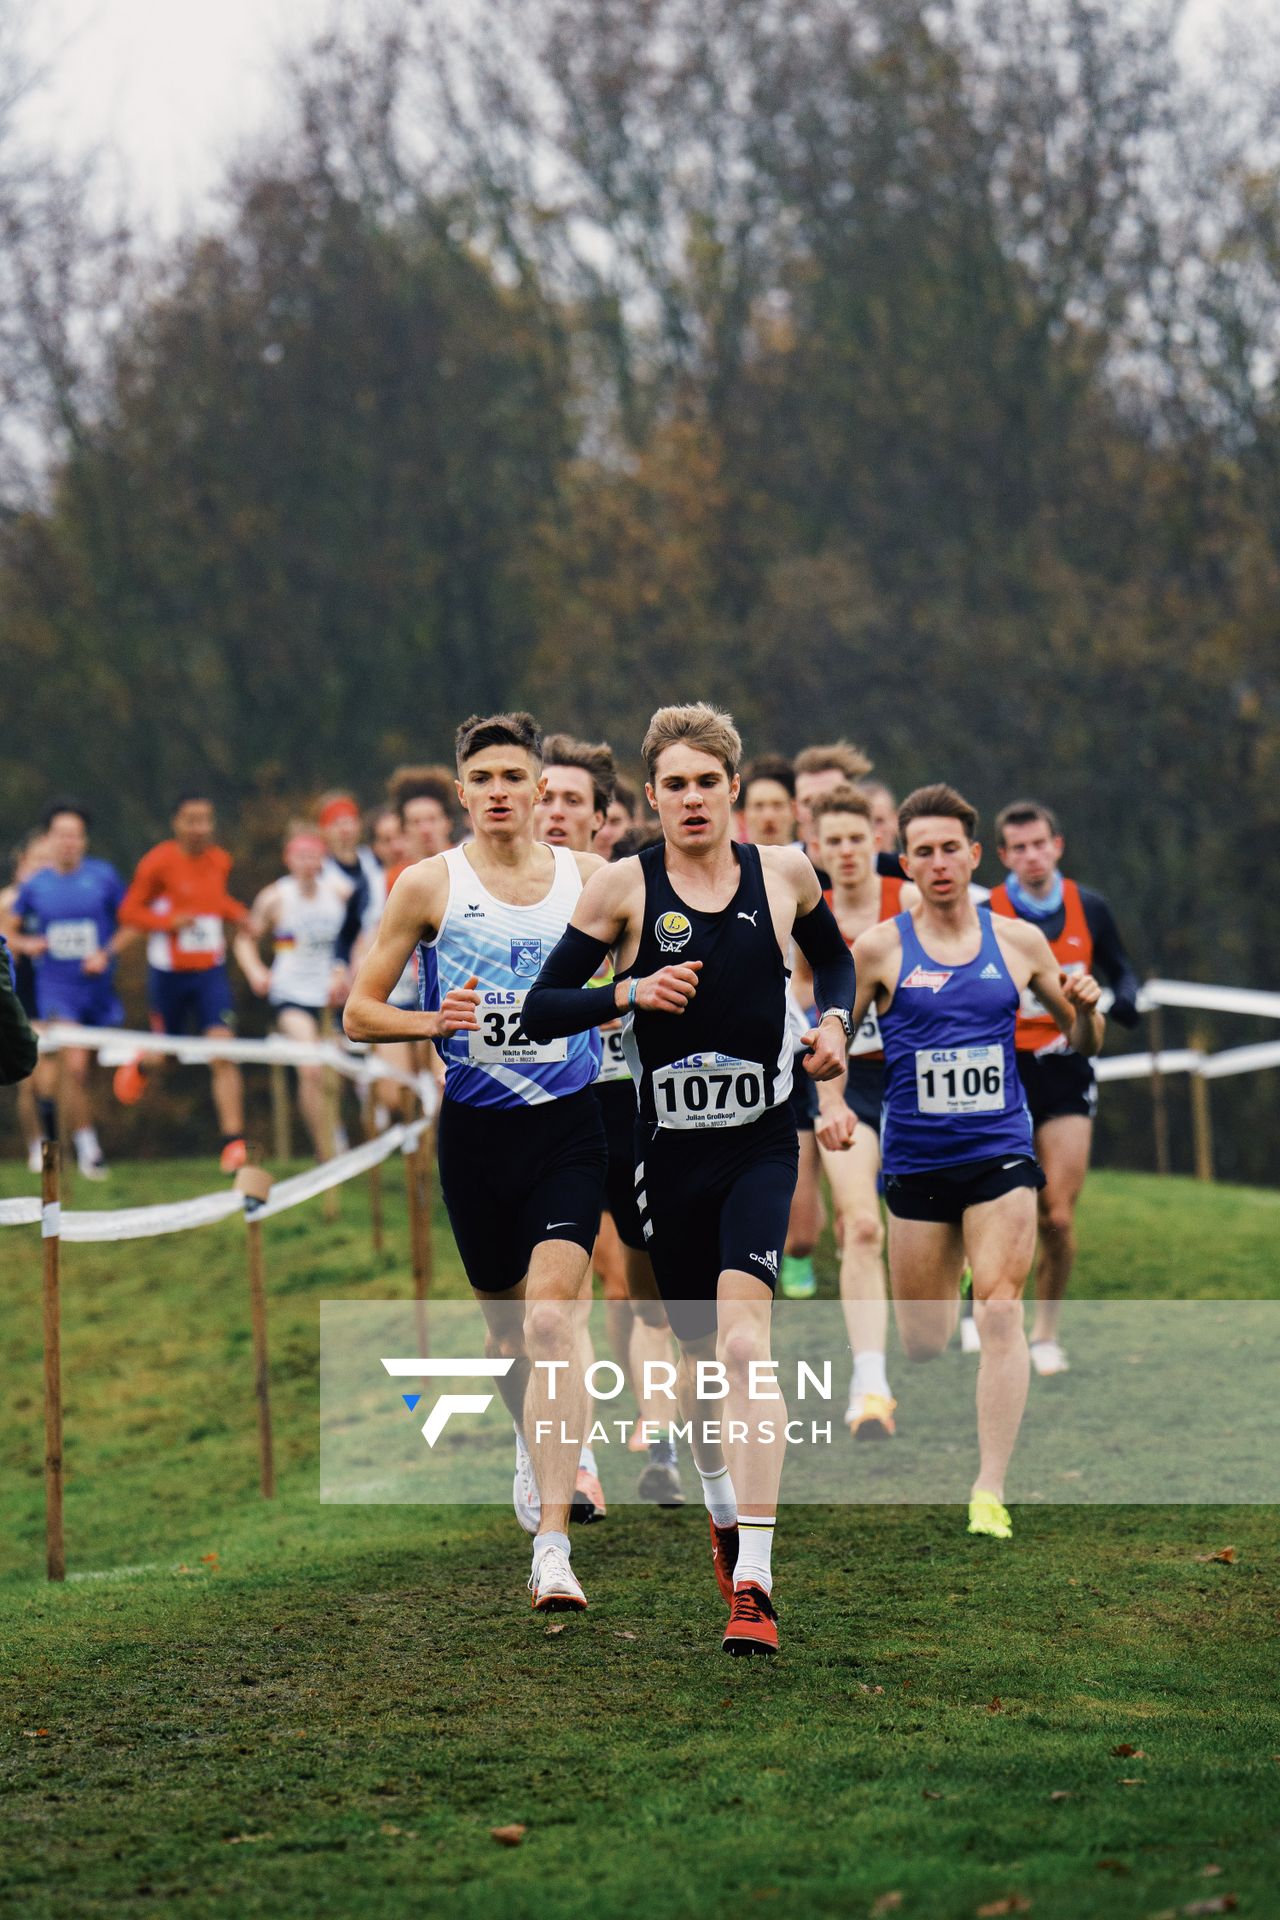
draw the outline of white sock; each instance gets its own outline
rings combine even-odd
[[[881,1350],[867,1349],[855,1353],[851,1397],[867,1393],[877,1394],[887,1398],[891,1397],[885,1366],[885,1353]]]
[[[529,1451],[521,1429],[513,1421],[513,1427],[515,1435],[517,1466],[524,1467],[530,1460]]]
[[[390,1113],[386,1106],[379,1101],[373,1108],[374,1130],[379,1133],[386,1131],[390,1124]]]
[[[90,1157],[95,1159],[100,1157],[101,1151],[96,1130],[92,1125],[74,1130],[73,1139],[77,1157]]]
[[[590,1445],[583,1445],[580,1454],[580,1467],[585,1469],[592,1477],[599,1477],[593,1449]]]
[[[734,1575],[735,1589],[749,1583],[759,1586],[768,1594],[772,1588],[771,1553],[776,1516],[762,1517],[739,1518],[739,1546]]]
[[[738,1523],[737,1497],[727,1465],[712,1474],[703,1474],[699,1468],[705,1506],[715,1524],[720,1527],[729,1527]]]
[[[533,1549],[533,1563],[536,1568],[543,1554],[551,1547],[559,1547],[567,1556],[571,1551],[570,1541],[566,1533],[554,1531],[537,1534],[534,1540]]]

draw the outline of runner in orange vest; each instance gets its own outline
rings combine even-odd
[[[852,1147],[838,1152],[819,1147],[840,1227],[840,1292],[854,1361],[846,1421],[854,1440],[887,1438],[895,1433],[895,1402],[887,1380],[885,1357],[888,1312],[883,1227],[877,1184],[880,1168],[880,1120],[884,1078],[884,1055],[876,1010],[871,1006],[851,1041],[844,1096],[858,1123]],[[877,872],[877,838],[872,799],[867,793],[844,784],[816,797],[811,808],[812,845],[832,884],[825,894],[850,949],[861,932],[917,903],[918,891],[903,880]]]
[[[1096,1078],[1091,1062],[1072,1050],[1045,1008],[1028,992],[1024,993],[1016,1031],[1017,1062],[1032,1118],[1036,1151],[1047,1181],[1038,1198],[1039,1251],[1035,1277],[1036,1313],[1031,1340],[1031,1361],[1038,1375],[1051,1376],[1067,1371],[1069,1362],[1058,1338],[1062,1301],[1068,1285],[1076,1251],[1075,1209],[1087,1172],[1097,1100]],[[997,849],[1009,876],[990,896],[992,913],[1025,919],[1041,928],[1066,977],[1094,974],[1111,988],[1114,998],[1109,1017],[1127,1028],[1137,1024],[1139,983],[1125,953],[1111,910],[1103,897],[1060,875],[1059,866],[1065,844],[1053,812],[1038,802],[1021,801],[1005,808],[996,820]]]

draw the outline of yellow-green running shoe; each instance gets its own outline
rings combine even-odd
[[[1006,1507],[989,1492],[979,1491],[970,1499],[968,1529],[969,1534],[984,1535],[1000,1539],[1010,1539],[1013,1532],[1010,1515]]]

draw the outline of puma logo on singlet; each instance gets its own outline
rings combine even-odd
[[[740,920],[749,921],[753,928],[756,926],[757,915],[759,910],[757,909],[750,913],[739,910],[737,917]]]

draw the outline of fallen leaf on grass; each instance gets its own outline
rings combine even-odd
[[[638,1639],[638,1635],[635,1632],[627,1630],[614,1630],[614,1637],[618,1637],[627,1640],[634,1641]]]
[[[1127,1743],[1123,1743],[1114,1747],[1110,1750],[1112,1757],[1136,1757],[1143,1758],[1147,1757],[1144,1750]]]
[[[1073,1797],[1071,1790],[1055,1790],[1050,1793],[1048,1797],[1051,1802],[1061,1802]]]
[[[922,1790],[922,1798],[929,1800],[941,1800],[946,1796],[940,1791],[926,1788]]]
[[[526,1825],[521,1824],[512,1824],[491,1829],[491,1837],[502,1846],[513,1847],[521,1844],[527,1831]]]
[[[880,1895],[873,1901],[870,1911],[873,1920],[878,1920],[878,1916],[894,1911],[902,1905],[903,1897],[901,1891],[891,1890]]]
[[[380,1824],[380,1832],[388,1837],[397,1837],[416,1838],[415,1833],[388,1822],[384,1822]]]
[[[1118,1783],[1122,1786],[1129,1787],[1146,1784],[1145,1779],[1140,1777],[1126,1777],[1120,1779]]]
[[[219,1562],[219,1553],[215,1551],[201,1556],[201,1563],[216,1567]]]
[[[1189,1916],[1209,1915],[1236,1911],[1238,1904],[1238,1897],[1231,1892],[1217,1897],[1190,1903],[1181,1909],[1182,1914]]]
[[[859,1683],[860,1692],[870,1695],[881,1695],[885,1692],[883,1686],[879,1685],[872,1686],[866,1683]]]
[[[995,1713],[1003,1711],[1003,1703],[999,1696],[994,1696],[987,1706],[988,1712]]]
[[[1200,1869],[1201,1877],[1213,1877],[1221,1875],[1224,1870],[1220,1865],[1209,1863]]]
[[[1234,1546],[1229,1546],[1212,1553],[1194,1555],[1196,1562],[1208,1564],[1212,1563],[1231,1564],[1235,1563],[1237,1550]]]
[[[567,1630],[567,1622],[560,1622],[548,1625],[544,1630],[544,1636],[551,1636],[560,1634]]]
[[[230,1836],[225,1836],[225,1843],[229,1845],[250,1844],[270,1840],[274,1836],[269,1832],[257,1832]]]
[[[1096,1869],[1110,1872],[1116,1875],[1127,1875],[1131,1869],[1126,1863],[1120,1860],[1111,1858],[1102,1858],[1095,1863]]]
[[[44,1728],[38,1728],[33,1730],[23,1730],[23,1737],[32,1738],[48,1737],[48,1729]]]
[[[984,1904],[976,1909],[977,1920],[996,1920],[997,1916],[1031,1911],[1031,1901],[1025,1897],[1017,1894],[1012,1894],[1001,1899]]]

